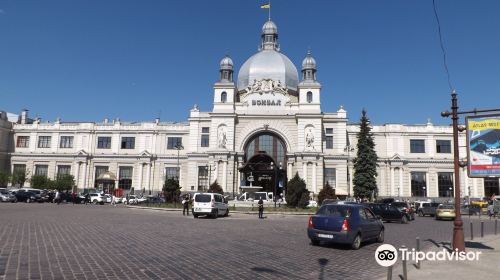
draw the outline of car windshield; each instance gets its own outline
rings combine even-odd
[[[429,203],[425,203],[421,206],[424,207],[429,207],[432,205]]]
[[[431,203],[430,206],[433,207],[438,207],[439,205],[439,203]]]
[[[345,218],[349,216],[350,212],[349,207],[348,207],[341,205],[325,205],[318,210],[317,215],[327,216],[334,217],[340,217]]]
[[[454,209],[454,206],[452,205],[441,205],[440,204],[439,209]]]
[[[399,208],[408,207],[407,204],[408,203],[400,202],[394,202],[396,203],[392,203],[392,205]]]
[[[3,194],[7,194],[9,193],[5,190],[0,190],[0,193]]]
[[[211,195],[203,194],[199,194],[195,196],[195,202],[210,202],[211,200]]]

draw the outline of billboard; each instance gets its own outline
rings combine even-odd
[[[470,116],[466,118],[467,134],[468,171],[469,177],[500,177],[500,115],[484,115],[480,116]]]

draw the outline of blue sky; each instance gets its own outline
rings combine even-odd
[[[212,87],[218,76],[218,63],[228,50],[237,69],[257,50],[261,27],[267,18],[267,11],[258,7],[266,1],[227,0],[223,1],[100,0],[0,0],[0,110],[18,113],[22,108],[30,108],[30,115],[53,121],[59,116],[65,121],[101,121],[105,118],[120,118],[126,121],[151,121],[161,112],[161,120],[184,121],[195,102],[206,112],[212,109]],[[322,110],[326,112],[336,111],[343,104],[351,121],[358,121],[361,108],[366,108],[373,123],[425,123],[428,117],[435,123],[447,124],[451,120],[441,119],[439,112],[449,107],[449,89],[446,79],[431,0],[360,1],[307,1],[273,0],[272,18],[278,26],[282,51],[299,67],[309,46],[318,64],[318,78],[322,85]],[[452,82],[459,94],[459,104],[463,109],[500,107],[500,1],[436,0],[446,47]]]

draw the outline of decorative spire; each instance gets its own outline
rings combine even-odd
[[[232,60],[227,53],[226,53],[225,57],[220,61],[220,81],[223,82],[233,82],[233,67],[234,65]]]
[[[309,48],[305,58],[304,59],[302,63],[302,79],[305,81],[316,81],[316,62],[313,56],[312,55],[310,48]]]
[[[279,51],[278,36],[278,32],[276,24],[273,21],[269,20],[265,22],[262,28],[261,43],[261,50],[274,50]]]

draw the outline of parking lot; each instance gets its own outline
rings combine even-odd
[[[360,250],[354,251],[342,246],[311,246],[306,234],[307,216],[267,215],[267,219],[259,220],[255,215],[233,214],[227,218],[212,219],[185,217],[181,213],[127,208],[123,206],[95,205],[2,203],[0,207],[0,279],[256,279],[370,279],[382,276],[386,270],[378,266],[374,259],[374,252],[379,244],[365,244]],[[405,245],[413,248],[418,235],[426,247],[450,241],[453,223],[449,221],[436,221],[430,217],[418,218],[408,224],[386,223],[386,242],[398,246]],[[487,234],[493,232],[493,223],[486,219],[485,230]],[[468,218],[464,218],[465,234],[469,237]],[[474,218],[475,228],[479,234],[479,220]]]

